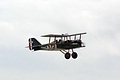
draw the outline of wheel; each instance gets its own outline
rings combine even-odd
[[[72,58],[75,59],[78,57],[78,54],[75,52],[72,53]]]
[[[71,54],[67,52],[65,55],[65,58],[68,59],[69,59],[71,55],[69,55]]]

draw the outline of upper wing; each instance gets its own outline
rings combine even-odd
[[[78,34],[73,34],[67,36],[74,36],[86,34],[88,33],[76,33]]]
[[[67,34],[58,35],[54,34],[43,35],[42,37],[65,37],[74,36],[86,34],[87,33],[78,33],[76,34],[69,35]]]
[[[50,34],[41,36],[42,37],[67,37],[67,35],[62,34],[62,35]]]

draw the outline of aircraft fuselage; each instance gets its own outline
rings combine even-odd
[[[50,44],[48,43],[49,44],[44,44],[40,46],[34,47],[34,49],[35,51],[40,50],[49,50],[54,51],[52,50],[58,51],[64,49],[72,49],[82,47],[84,47],[82,42],[80,41],[82,40],[68,40],[66,41],[61,41],[51,42]]]

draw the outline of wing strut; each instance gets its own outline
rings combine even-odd
[[[49,43],[48,46],[50,50],[50,43],[51,37],[49,37]]]

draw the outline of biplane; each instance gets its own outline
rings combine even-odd
[[[75,53],[73,49],[77,48],[81,48],[86,46],[85,45],[82,41],[81,36],[87,33],[79,33],[77,34],[71,34],[73,35],[64,34],[58,35],[54,34],[50,34],[41,36],[42,37],[48,37],[49,38],[49,42],[46,44],[42,44],[37,40],[34,38],[29,38],[29,44],[28,48],[31,50],[36,51],[40,50],[55,51],[59,51],[63,53],[65,58],[68,59],[72,56],[73,59],[75,59],[79,56],[78,55],[76,52]],[[71,54],[70,52],[71,49]],[[54,41],[51,41],[52,40]]]

